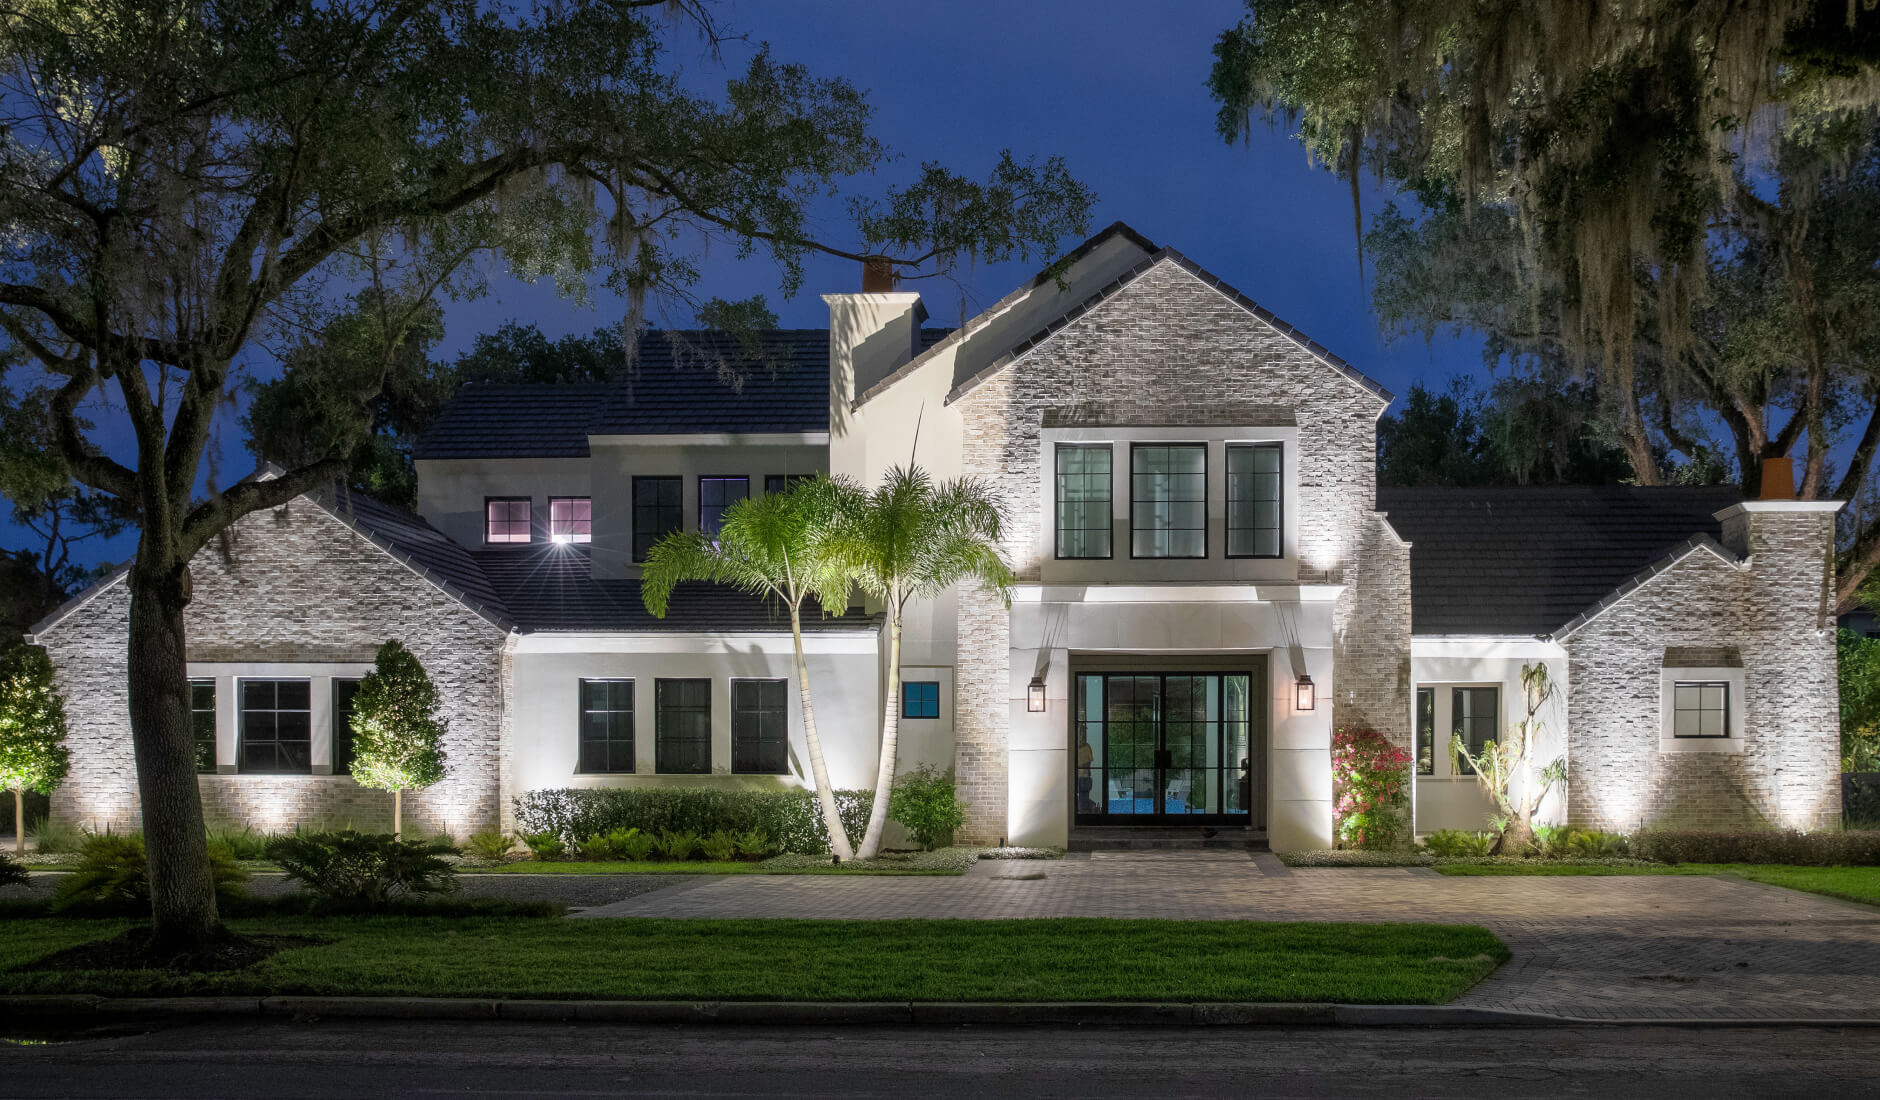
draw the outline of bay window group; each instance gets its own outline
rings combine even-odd
[[[1127,492],[1128,556],[1137,559],[1205,559],[1211,556],[1210,514],[1225,516],[1224,555],[1229,558],[1283,558],[1283,446],[1277,442],[1227,443],[1222,450],[1226,462],[1222,507],[1211,510],[1210,448],[1206,442],[1137,441],[1126,443],[1096,442],[1058,442],[1053,457],[1055,557],[1061,560],[1113,558],[1117,526],[1116,492]],[[1119,449],[1126,450],[1126,478],[1118,478]]]

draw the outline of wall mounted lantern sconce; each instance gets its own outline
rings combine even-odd
[[[1316,698],[1315,686],[1309,674],[1300,674],[1297,678],[1295,688],[1295,710],[1302,712],[1309,712],[1315,710]]]
[[[1029,712],[1041,713],[1046,710],[1045,682],[1043,676],[1034,676],[1029,685],[1027,696],[1027,708]]]

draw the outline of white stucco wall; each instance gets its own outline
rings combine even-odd
[[[529,497],[532,502],[532,519],[540,538],[546,532],[550,497],[592,497],[588,458],[519,458],[515,459],[437,459],[416,461],[418,488],[417,512],[437,529],[461,545],[474,548],[484,544],[485,500],[494,497]]]
[[[1526,714],[1521,674],[1523,665],[1544,662],[1555,685],[1554,697],[1539,713],[1543,727],[1532,757],[1538,769],[1567,753],[1568,662],[1563,645],[1532,638],[1452,638],[1412,637],[1412,727],[1415,731],[1415,688],[1436,688],[1436,717],[1432,775],[1415,777],[1415,832],[1421,836],[1442,829],[1487,831],[1496,806],[1474,775],[1453,774],[1448,749],[1451,733],[1450,688],[1494,685],[1498,690],[1500,713],[1496,728],[1504,733]],[[1557,787],[1544,799],[1536,819],[1543,824],[1560,824],[1565,818],[1565,792]]]

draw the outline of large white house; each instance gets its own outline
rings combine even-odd
[[[919,295],[889,290],[828,294],[829,329],[771,332],[747,371],[711,366],[749,353],[712,333],[644,333],[634,367],[618,384],[467,387],[417,450],[420,497],[415,516],[344,491],[310,496],[247,518],[196,560],[188,632],[205,804],[212,819],[275,829],[305,822],[379,824],[389,801],[346,776],[348,700],[381,641],[402,639],[438,681],[449,721],[447,779],[407,803],[423,824],[460,835],[509,820],[514,796],[546,787],[687,785],[767,787],[805,783],[788,620],[756,599],[700,586],[681,588],[664,620],[642,608],[635,562],[667,530],[710,529],[729,503],[825,471],[872,484],[897,463],[989,481],[1007,502],[1007,554],[1021,581],[1011,607],[969,584],[911,610],[903,651],[901,764],[954,768],[975,841],[1062,845],[1094,827],[1200,826],[1294,850],[1332,843],[1331,739],[1338,728],[1380,730],[1416,758],[1416,830],[1482,827],[1489,805],[1445,751],[1452,730],[1479,744],[1521,716],[1521,666],[1545,661],[1561,691],[1546,713],[1546,758],[1566,756],[1571,780],[1545,814],[1589,827],[1834,827],[1840,815],[1832,585],[1833,506],[1711,488],[1377,489],[1374,427],[1392,397],[1362,373],[1182,255],[1117,224],[1078,247],[1060,278],[1038,277],[955,330],[928,329]],[[125,580],[108,578],[36,627],[68,698],[74,765],[53,812],[73,824],[134,828],[138,812],[125,701]],[[807,621],[812,686],[835,785],[871,784],[886,670],[881,617],[862,605]]]

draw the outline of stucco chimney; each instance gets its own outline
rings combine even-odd
[[[907,362],[918,352],[921,326],[927,315],[918,293],[867,289],[860,293],[822,295],[830,313],[829,362],[830,430],[832,453],[852,434],[855,397]],[[873,264],[864,266],[863,286],[869,288],[890,275]]]
[[[1795,495],[1793,479],[1792,458],[1784,457],[1764,458],[1761,468],[1760,500],[1793,500]]]

